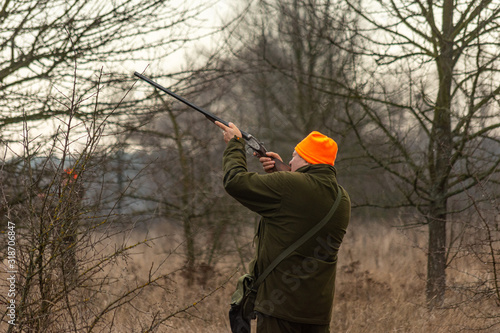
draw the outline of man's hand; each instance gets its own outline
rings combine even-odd
[[[276,153],[272,152],[268,152],[265,154],[269,157],[260,157],[259,160],[262,164],[263,168],[265,172],[270,173],[274,172],[275,161],[270,158],[274,158],[277,159],[283,162],[282,158]],[[256,155],[256,153],[253,154]]]
[[[240,130],[231,122],[229,122],[229,127],[215,120],[215,124],[223,130],[224,140],[226,144],[235,136],[242,138],[242,135]]]

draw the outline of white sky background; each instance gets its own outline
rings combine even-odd
[[[170,54],[153,63],[148,61],[136,60],[125,61],[119,64],[102,62],[95,65],[96,69],[102,69],[104,74],[111,72],[120,72],[133,78],[134,71],[142,72],[147,67],[145,75],[151,75],[156,72],[164,74],[173,73],[186,68],[187,59],[195,59],[197,50],[202,49],[209,49],[216,46],[216,35],[221,26],[235,14],[238,1],[232,0],[215,0],[209,2],[215,4],[187,23],[188,26],[181,25],[173,28],[172,37],[177,38],[177,33],[182,36],[189,28],[191,32],[188,37],[196,40],[187,43],[173,53],[171,49],[158,49],[159,54]],[[0,153],[4,158],[12,153],[22,154],[24,141],[27,133],[29,140],[33,140],[40,136],[46,137],[54,133],[58,127],[65,127],[64,123],[65,119],[59,119],[55,118],[38,124],[29,123],[30,127],[28,133],[20,129],[14,129],[15,143],[0,149]],[[207,5],[207,1],[199,0],[175,0],[173,7],[183,9],[196,8]],[[79,137],[73,138],[72,150],[78,150],[86,141],[84,126],[80,121],[75,119],[73,125],[80,123],[75,132],[80,132]],[[59,100],[64,101],[66,95],[71,95],[70,87],[59,86],[55,85],[52,89],[52,95]],[[168,37],[169,36],[149,35],[151,39]],[[168,82],[159,82],[160,84],[168,86]],[[135,86],[147,83],[140,81]],[[135,92],[129,93],[132,98]],[[31,146],[35,149],[35,142]],[[86,98],[95,98],[90,95]]]
[[[187,43],[173,53],[171,49],[159,49],[158,54],[162,55],[160,60],[153,62],[145,60],[126,60],[121,63],[99,63],[94,66],[97,70],[102,67],[104,73],[120,72],[132,79],[134,71],[142,72],[147,68],[145,75],[150,76],[156,73],[161,74],[167,74],[189,69],[188,61],[195,59],[200,49],[210,49],[217,46],[223,36],[216,33],[222,25],[233,18],[242,7],[254,2],[254,0],[209,0],[213,5],[188,23],[192,33],[188,36],[196,40]],[[53,131],[56,127],[61,125],[61,119],[52,119],[42,126],[31,128],[31,138]],[[206,5],[206,0],[170,0],[173,8],[196,8]],[[383,11],[370,0],[363,3],[370,4],[370,10],[379,20],[388,19],[382,15]],[[56,85],[52,90],[53,96],[62,99],[63,94],[70,94],[70,88]],[[134,90],[127,98],[134,98],[134,94],[139,94],[146,89],[151,89],[150,87],[146,88],[147,83],[140,81],[135,84]],[[181,25],[173,30],[172,37],[176,38],[186,32],[187,27]],[[162,38],[170,36],[152,35],[147,38]],[[430,73],[425,73],[431,82],[435,82]],[[11,147],[17,151],[23,146],[21,144]],[[171,82],[158,82],[168,87]],[[395,52],[398,50],[399,46],[392,46]],[[19,143],[23,140],[19,130]],[[206,59],[199,57],[200,62]],[[379,38],[384,40],[382,34]],[[438,20],[440,15],[436,13]],[[162,54],[169,54],[167,57]],[[369,65],[376,65],[371,62]],[[408,28],[400,27],[404,30]],[[367,71],[371,73],[371,68]],[[82,141],[83,137],[78,142]]]
[[[123,63],[121,66],[122,72],[131,72],[132,75],[134,71],[142,72],[148,66],[146,74],[158,71],[165,73],[180,71],[186,64],[186,60],[190,57],[194,58],[197,49],[214,47],[214,41],[215,35],[222,25],[234,14],[239,1],[231,0],[214,0],[215,4],[206,10],[189,23],[191,31],[190,38],[194,38],[195,40],[187,43],[181,48],[163,59],[157,63],[151,63],[147,61],[135,61]],[[194,8],[205,5],[207,1],[199,0],[190,0],[186,1],[178,0],[180,8],[190,7]],[[183,33],[182,29],[187,29],[184,27],[179,27],[180,33]],[[169,50],[159,50],[163,52],[169,52]],[[156,38],[152,35],[151,38]]]

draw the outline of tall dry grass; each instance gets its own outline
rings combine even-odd
[[[429,312],[425,305],[425,287],[426,257],[425,252],[426,234],[424,229],[399,229],[383,223],[357,223],[353,221],[343,243],[339,257],[333,317],[331,325],[332,332],[348,332],[352,333],[373,332],[449,333],[454,332],[498,332],[499,318],[482,319],[471,308],[496,307],[480,300],[457,304],[449,303],[447,307]],[[240,260],[236,256],[227,258],[219,264],[215,271],[201,272],[199,276],[203,282],[189,287],[183,281],[181,270],[174,273],[165,285],[165,294],[145,295],[144,300],[152,306],[161,304],[171,307],[171,311],[187,308],[162,326],[160,332],[230,332],[227,315],[230,297],[233,291],[236,280],[240,273],[234,274]],[[146,270],[153,261],[158,262],[169,250],[168,241],[161,246],[151,248],[151,254],[143,253],[134,258],[141,263],[137,269]],[[182,268],[182,259],[174,253],[169,260],[171,269]],[[466,279],[451,271],[448,277],[453,280]],[[214,290],[213,294],[194,306],[191,305]],[[123,321],[134,317],[133,313],[124,313]],[[453,299],[453,293],[449,292],[449,297]]]
[[[331,326],[332,332],[358,333],[365,332],[451,333],[458,332],[499,332],[499,315],[492,318],[480,318],[480,310],[490,309],[489,313],[495,313],[495,306],[480,299],[457,303],[449,302],[447,307],[430,312],[426,309],[424,292],[426,267],[425,248],[425,229],[399,229],[383,223],[353,221],[342,245],[339,257],[333,316]],[[162,332],[230,332],[228,318],[229,301],[237,279],[243,270],[236,272],[241,260],[237,255],[221,258],[215,270],[200,266],[195,278],[196,283],[188,286],[184,277],[184,257],[182,253],[182,240],[170,226],[148,231],[148,237],[154,236],[159,238],[119,260],[112,269],[116,278],[108,291],[103,289],[101,302],[106,303],[112,296],[141,283],[151,271],[160,268],[162,274],[168,273],[167,277],[157,283],[158,288],[146,289],[138,294],[133,304],[125,304],[115,315],[111,332],[144,332],[156,315],[167,319],[155,331]],[[448,279],[455,281],[468,279],[451,270]],[[144,239],[144,234],[129,235],[128,241],[134,243]],[[247,235],[241,235],[242,240],[251,237],[253,228],[249,226]],[[448,298],[454,300],[454,294],[450,290]]]

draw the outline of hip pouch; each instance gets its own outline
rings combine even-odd
[[[231,307],[229,313],[230,324],[232,333],[251,333],[251,328],[250,321],[256,318],[254,307],[257,291],[254,287],[255,283],[255,278],[249,274],[245,274],[238,279],[236,289],[231,298]]]

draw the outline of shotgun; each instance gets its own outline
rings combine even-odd
[[[228,122],[225,121],[213,114],[193,104],[180,96],[165,88],[149,78],[135,71],[134,75],[146,82],[159,89],[183,103],[201,113],[208,119],[213,122],[218,121],[224,125],[229,126]],[[267,151],[263,144],[253,136],[250,134],[240,130],[244,139],[249,147],[256,153],[257,157],[270,157],[266,155]],[[270,158],[275,162],[275,166],[273,171],[290,171],[290,167],[278,159],[274,158]]]

